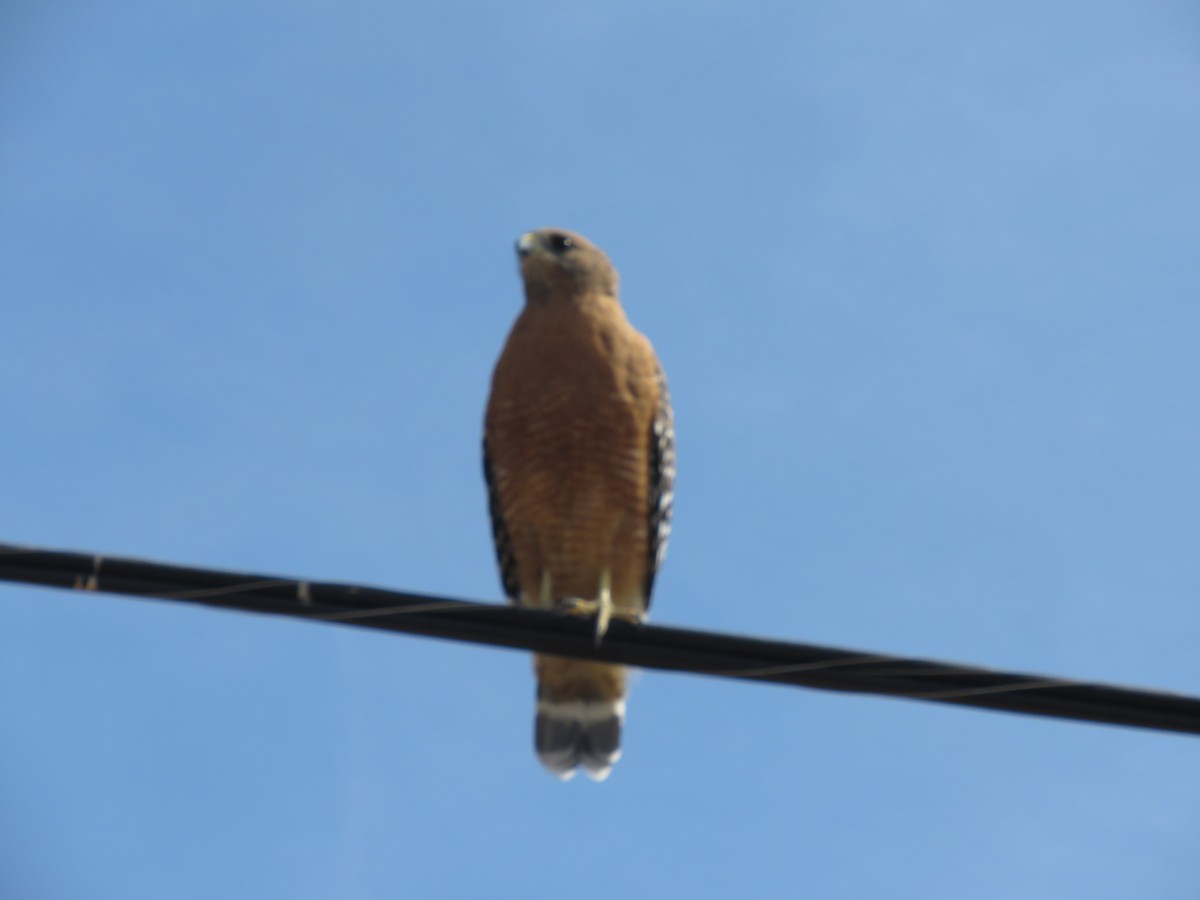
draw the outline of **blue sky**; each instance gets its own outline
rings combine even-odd
[[[547,224],[576,228],[606,248],[621,270],[628,314],[655,342],[671,380],[680,442],[677,525],[652,609],[655,621],[1200,693],[1200,353],[1200,14],[1187,2],[609,3],[13,3],[0,10],[0,425],[3,540],[499,600],[477,450],[490,370],[521,300],[512,245],[520,231]],[[1193,899],[1200,894],[1200,779],[1194,738],[644,672],[633,686],[625,758],[604,785],[550,779],[531,753],[533,681],[522,653],[139,601],[0,586],[0,895],[17,898],[723,897]]]

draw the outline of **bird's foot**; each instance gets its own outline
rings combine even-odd
[[[573,597],[563,598],[560,602],[560,608],[569,614],[595,617],[595,644],[598,646],[607,630],[610,620],[615,618],[635,624],[642,624],[646,616],[643,611],[627,607],[617,607],[613,605],[611,587],[611,571],[606,569],[601,574],[600,589],[597,598],[591,599]]]

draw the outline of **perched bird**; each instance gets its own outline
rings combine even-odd
[[[675,467],[673,419],[665,377],[650,342],[629,323],[618,299],[618,274],[603,252],[580,235],[559,229],[543,229],[521,235],[517,246],[526,302],[510,333],[495,369],[485,418],[484,467],[495,546],[504,590],[511,602],[536,608],[595,613],[599,640],[611,615],[640,622],[645,616],[670,533]],[[605,778],[618,758],[628,685],[624,667],[538,654],[534,661],[538,681],[535,744],[541,763],[562,779],[570,778],[580,765],[596,781]]]

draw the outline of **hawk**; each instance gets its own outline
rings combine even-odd
[[[673,418],[664,372],[649,341],[629,323],[618,299],[618,274],[604,253],[582,236],[557,228],[526,232],[516,243],[526,302],[512,329],[495,368],[485,417],[484,468],[495,547],[504,591],[512,603],[543,609],[595,613],[599,641],[611,615],[642,622],[648,609],[655,577],[663,561],[670,530],[675,470]],[[561,779],[571,778],[580,766],[595,780],[604,780],[619,757],[628,681],[625,667],[539,654],[533,660],[538,683],[534,746],[542,764]]]

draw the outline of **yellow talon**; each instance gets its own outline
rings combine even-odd
[[[606,569],[601,573],[598,597],[594,599],[574,597],[561,598],[557,608],[563,612],[573,615],[595,617],[595,643],[597,647],[606,633],[610,622],[614,617],[639,626],[645,621],[645,612],[631,607],[616,607],[612,601],[611,570]]]

